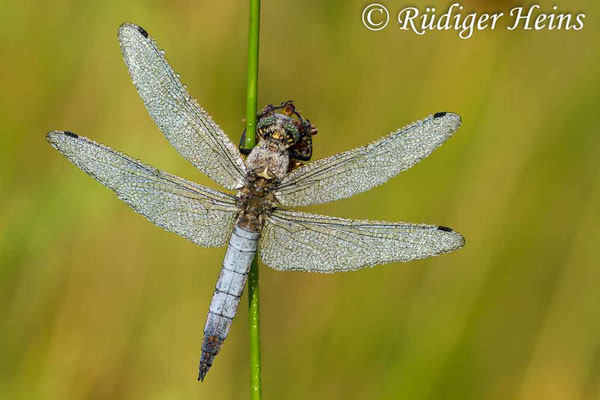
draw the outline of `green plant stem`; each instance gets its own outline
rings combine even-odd
[[[257,92],[258,88],[258,66],[259,44],[260,10],[260,0],[250,0],[249,19],[248,53],[247,76],[246,121],[245,148],[250,149],[254,147],[256,143]],[[251,400],[258,400],[262,399],[260,356],[260,335],[259,304],[259,274],[257,256],[254,257],[248,279],[249,307],[248,311],[249,319],[250,361],[251,383]]]
[[[258,77],[259,32],[260,20],[260,0],[250,0],[248,50],[247,79],[246,114],[246,125],[245,148],[250,149],[256,145],[256,127],[257,105]]]
[[[260,350],[260,335],[259,330],[260,326],[259,317],[259,275],[257,258],[255,255],[248,278],[249,294],[249,327],[250,349],[251,388],[251,400],[259,400],[262,398],[261,379]]]

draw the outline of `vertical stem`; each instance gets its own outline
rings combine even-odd
[[[246,127],[245,146],[248,150],[252,148],[256,145],[256,127],[257,105],[258,77],[258,62],[260,15],[260,0],[249,0],[250,7],[249,12],[248,60],[247,69]],[[259,275],[257,258],[255,255],[248,278],[249,302],[249,311],[250,366],[251,374],[251,400],[259,400],[262,398],[260,367],[259,296]]]
[[[258,83],[258,62],[259,40],[260,10],[260,0],[249,0],[250,5],[249,20],[248,54],[247,77],[247,90],[246,113],[246,134],[245,147],[248,149],[254,148],[256,142],[255,138],[256,132],[257,99]]]
[[[249,326],[250,348],[251,389],[251,400],[259,400],[262,398],[261,379],[260,353],[259,316],[259,277],[257,257],[255,255],[248,278],[249,294]]]

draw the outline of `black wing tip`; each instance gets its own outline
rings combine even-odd
[[[452,112],[444,111],[442,112],[437,112],[433,114],[432,118],[435,119],[443,118],[450,119],[454,119],[460,125],[462,121],[460,115],[457,114]]]
[[[140,26],[137,26],[137,30],[146,38],[148,38],[149,34],[148,33],[145,29]]]
[[[446,127],[450,130],[450,133],[454,133],[462,124],[462,119],[458,114],[451,112],[443,111],[445,112],[437,112],[429,117],[431,121],[435,121],[435,123],[439,123]]]
[[[51,143],[53,143],[54,139],[62,135],[67,136],[73,138],[79,138],[79,135],[76,134],[70,131],[51,131],[46,134],[46,139]]]
[[[457,232],[453,229],[443,225],[439,225],[441,226],[438,226],[438,231],[446,232],[450,233],[454,233],[455,235],[460,236],[462,243],[461,247],[465,245],[465,240],[464,236]]]
[[[76,134],[70,131],[63,131],[62,133],[67,136],[75,138],[79,138],[80,137]]]
[[[148,32],[143,28],[142,27],[132,23],[126,22],[120,25],[119,29],[119,33],[126,29],[131,29],[136,31],[146,38],[150,37],[149,36]]]
[[[460,248],[464,246],[466,242],[465,238],[459,233],[453,230],[452,228],[445,226],[441,225],[437,227],[437,230],[454,234],[454,235],[459,239],[460,243],[456,248]]]

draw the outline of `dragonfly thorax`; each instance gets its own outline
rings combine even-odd
[[[261,140],[257,146],[253,149],[246,160],[250,173],[268,180],[281,179],[287,174],[289,163],[289,155],[286,147],[278,140]]]

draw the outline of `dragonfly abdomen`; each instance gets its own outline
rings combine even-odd
[[[204,330],[204,339],[202,345],[202,351],[199,369],[199,380],[203,380],[213,362],[229,332],[230,327],[237,311],[240,299],[242,295],[252,261],[257,249],[260,233],[251,231],[235,226],[230,239],[215,290],[211,302]]]

